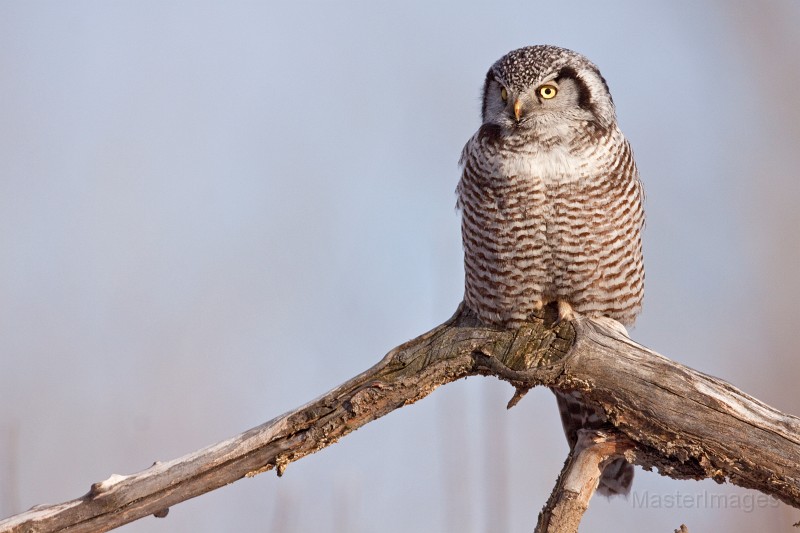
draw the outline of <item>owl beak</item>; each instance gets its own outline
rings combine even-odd
[[[518,98],[513,105],[514,113],[517,122],[519,122],[522,114],[522,103]]]

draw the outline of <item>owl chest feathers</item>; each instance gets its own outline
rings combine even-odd
[[[610,316],[629,323],[638,311],[641,295],[627,302],[615,301],[621,290],[641,292],[641,283],[633,280],[641,269],[641,249],[639,234],[642,218],[637,176],[633,164],[618,163],[614,174],[613,162],[602,159],[614,151],[590,149],[577,152],[556,137],[538,142],[503,143],[477,134],[466,146],[462,157],[463,173],[458,189],[459,202],[462,212],[462,232],[465,252],[466,300],[484,320],[507,323],[525,318],[537,303],[565,299],[579,312]],[[624,197],[632,194],[636,197],[634,203]]]

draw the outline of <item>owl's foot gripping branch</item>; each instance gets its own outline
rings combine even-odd
[[[511,383],[516,389],[512,405],[530,388],[540,385],[581,393],[583,400],[603,409],[608,419],[607,431],[582,431],[577,445],[539,519],[537,531],[575,531],[596,486],[601,464],[618,457],[674,478],[723,480],[767,494],[800,509],[800,419],[773,409],[723,381],[685,367],[643,347],[602,324],[581,317],[557,324],[547,307],[515,331],[483,325],[462,305],[453,317],[440,326],[390,351],[380,362],[312,402],[232,438],[168,462],[158,462],[142,472],[95,483],[84,496],[61,504],[40,506],[0,521],[0,533],[31,531],[97,532],[109,530],[148,515],[164,517],[171,506],[243,478],[273,469],[281,476],[288,464],[338,441],[350,432],[398,408],[424,398],[439,386],[471,375],[492,375]]]

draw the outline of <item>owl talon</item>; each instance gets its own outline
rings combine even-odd
[[[571,306],[568,302],[560,299],[557,303],[558,307],[558,317],[554,324],[557,325],[564,321],[570,322],[575,319],[575,313]]]

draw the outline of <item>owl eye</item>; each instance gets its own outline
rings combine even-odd
[[[504,87],[502,87],[500,92],[501,98],[504,101],[502,102],[507,102],[508,98],[508,93],[506,88]]]
[[[556,87],[552,85],[544,85],[538,89],[540,96],[545,99],[551,99],[555,97],[558,91]]]

